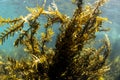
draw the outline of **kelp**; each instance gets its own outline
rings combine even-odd
[[[105,31],[107,30],[102,28],[102,23],[109,20],[100,16],[101,12],[99,8],[107,1],[105,0],[100,0],[96,1],[93,5],[89,5],[83,6],[83,1],[81,0],[75,0],[74,2],[77,6],[73,15],[71,18],[66,15],[67,14],[63,14],[59,11],[55,2],[51,3],[51,6],[48,7],[48,11],[44,9],[46,0],[45,0],[43,6],[38,6],[34,8],[27,7],[27,9],[30,13],[28,15],[13,19],[5,19],[1,17],[0,18],[0,25],[8,24],[11,26],[10,27],[3,31],[0,36],[0,40],[2,44],[3,44],[8,37],[12,37],[17,32],[19,32],[18,38],[14,41],[14,46],[18,47],[19,45],[23,45],[24,47],[24,51],[29,54],[31,58],[29,59],[26,55],[26,60],[22,60],[18,61],[18,60],[12,58],[8,58],[6,62],[4,61],[0,61],[0,72],[1,76],[0,77],[3,75],[2,79],[10,79],[15,80],[19,79],[28,80],[99,80],[104,79],[103,74],[110,69],[109,65],[107,65],[107,59],[109,55],[111,50],[110,45],[110,43],[107,35],[105,35],[105,39],[102,40],[103,45],[97,49],[97,48],[91,46],[91,44],[91,43],[95,41],[96,36],[96,32]],[[60,27],[59,29],[60,31],[57,37],[55,45],[55,48],[51,47],[48,47],[47,43],[50,43],[54,34],[53,28],[53,24],[55,24],[56,23],[60,23]],[[41,16],[46,18],[47,19],[43,26],[40,25],[40,21],[37,19],[42,17]],[[41,33],[40,39],[38,39],[38,33],[40,29],[40,27],[44,27],[45,31]],[[28,26],[27,27],[23,24],[28,24]]]

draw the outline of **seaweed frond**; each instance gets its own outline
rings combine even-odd
[[[23,28],[24,21],[19,21],[19,23],[15,23],[14,26],[9,27],[8,29],[4,30],[5,31],[1,33],[0,38],[2,42],[2,45],[6,38],[7,40],[9,35],[11,36],[14,36],[15,32],[18,32],[16,31],[21,30],[22,26]],[[11,24],[11,21],[10,22]]]

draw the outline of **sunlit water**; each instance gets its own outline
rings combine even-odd
[[[113,23],[105,23],[104,26],[106,27],[110,27],[111,29],[111,31],[105,33],[109,34],[108,35],[112,44],[112,57],[113,57],[118,54],[120,53],[119,47],[120,49],[120,42],[119,44],[120,38],[120,19],[119,21],[120,15],[120,0],[110,0],[102,9],[103,12],[102,16],[106,17],[110,18],[108,19]],[[26,6],[33,7],[37,5],[35,4],[40,4],[44,3],[42,1],[44,0],[0,0],[0,16],[5,17],[3,18],[7,18],[9,17],[13,19],[14,18],[18,17],[22,15],[24,16],[28,14],[28,11],[26,10]],[[61,12],[65,13],[70,16],[71,16],[73,11],[74,11],[75,5],[73,5],[70,1],[72,0],[55,0],[56,3]],[[12,37],[14,38],[10,38],[2,45],[4,46],[0,45],[0,52],[3,53],[1,52],[7,53],[9,54],[17,49],[18,48],[14,48],[13,43],[16,37]],[[4,27],[0,27],[0,32],[1,32],[7,27],[9,26],[2,26]],[[47,0],[46,6],[50,4],[53,1],[51,0]],[[102,34],[100,34],[100,36],[102,35],[102,37],[104,33]],[[86,2],[88,1],[90,0],[86,0]],[[54,39],[53,41],[55,41]]]

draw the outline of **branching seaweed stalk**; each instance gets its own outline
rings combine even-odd
[[[23,45],[24,47],[24,52],[29,53],[30,59],[26,56],[26,62],[25,60],[21,60],[19,61],[12,58],[7,58],[9,59],[5,62],[6,61],[0,61],[0,74],[5,76],[1,79],[7,80],[9,79],[16,80],[20,79],[25,80],[99,80],[103,79],[103,74],[109,70],[110,70],[109,64],[108,66],[107,64],[107,60],[111,50],[111,46],[107,35],[105,35],[105,39],[103,39],[102,46],[97,49],[96,47],[91,47],[91,43],[95,41],[97,31],[98,32],[104,31],[107,29],[103,29],[102,24],[104,22],[109,20],[100,16],[101,12],[99,8],[108,0],[99,0],[94,3],[96,4],[83,6],[83,0],[74,0],[75,3],[77,7],[72,17],[70,19],[67,15],[63,14],[59,11],[55,2],[51,3],[51,4],[46,11],[44,8],[46,3],[46,0],[44,0],[44,2],[42,6],[38,6],[34,8],[27,7],[27,9],[30,13],[28,15],[19,17],[12,20],[8,18],[9,19],[5,19],[1,17],[0,18],[0,25],[4,25],[7,24],[10,26],[0,34],[0,43],[2,44],[10,37],[14,36],[16,32],[20,32],[18,34],[18,38],[14,41],[14,46],[18,47],[19,45]],[[57,39],[55,44],[55,48],[49,47],[48,45],[51,41],[54,33],[53,28],[53,24],[55,24],[56,23],[60,23],[60,32],[57,36]],[[41,33],[40,40],[37,35],[38,35],[41,26],[38,18],[41,18],[41,15],[47,19],[45,23],[44,22],[44,27],[45,31]],[[28,23],[28,26],[23,25]]]

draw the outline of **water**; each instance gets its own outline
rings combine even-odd
[[[120,5],[120,0],[111,0],[102,8],[103,14],[101,15],[109,18],[109,19],[112,23],[113,24],[107,23],[105,25],[106,27],[110,27],[111,29],[110,33],[109,31],[108,34],[112,43],[113,51],[112,51],[115,55],[119,53],[120,53],[119,49],[120,45],[119,43],[120,37],[119,29],[120,29],[119,27],[120,23],[119,16],[120,16],[119,12],[120,14],[120,7],[119,9]],[[41,4],[41,1],[43,4],[42,0],[0,0],[0,16],[5,17],[3,18],[8,18],[8,17],[12,18],[12,19],[22,15],[24,16],[27,15],[28,11],[26,10],[26,6],[33,7],[37,6],[35,5],[37,4]],[[73,11],[74,11],[75,6],[71,4],[70,0],[66,0],[66,1],[59,0],[55,0],[56,4],[57,4],[60,11],[67,14],[67,15],[71,16]],[[12,38],[11,39],[11,43],[10,41],[10,40],[6,40],[6,41],[3,46],[0,46],[0,50],[6,50],[6,47],[8,51],[9,51],[13,50],[14,46],[13,48],[13,44],[10,44],[13,43],[14,39],[14,37]],[[47,5],[49,5],[52,1],[53,0],[49,0],[46,4]],[[3,31],[4,28],[6,28],[6,26],[2,27],[1,26],[0,31]],[[63,2],[64,1],[64,4],[63,3]],[[70,5],[72,6],[69,6]]]
[[[4,18],[9,18],[13,19],[18,17],[22,15],[25,16],[29,13],[26,9],[26,7],[35,7],[37,4],[42,5],[43,1],[44,0],[0,0],[0,16],[2,16]],[[12,55],[11,53],[15,51],[17,51],[17,47],[16,49],[13,45],[14,41],[17,37],[17,32],[16,35],[13,37],[9,37],[11,38],[6,39],[5,43],[1,46],[0,47],[0,52],[2,53],[6,53],[4,54],[8,53],[6,54],[9,55],[7,54]],[[61,4],[63,3],[59,0],[55,2],[59,5],[57,6],[60,7],[60,11],[65,12],[63,13],[67,13],[70,7],[69,7],[64,4]],[[0,29],[0,32],[2,32],[8,27],[10,26],[6,25],[4,27],[3,25]],[[52,1],[53,0],[49,0],[46,2],[46,6],[50,5],[50,4]],[[71,4],[70,3],[70,1],[68,1],[67,5]],[[54,44],[53,43],[55,40],[55,38],[51,44],[48,45]],[[63,7],[67,8],[67,10],[63,10],[65,9]],[[73,9],[72,10],[73,6],[70,10],[72,11]],[[69,14],[67,15],[71,15],[73,14]],[[43,22],[45,21],[43,20],[42,20]],[[41,30],[43,31],[42,28]],[[42,25],[42,22],[41,23]]]
[[[119,32],[120,28],[120,13],[119,15],[120,11],[120,7],[119,9],[120,5],[119,2],[120,4],[120,0],[110,0],[103,9],[103,14],[104,16],[109,18],[109,20],[113,23],[111,24],[108,23],[104,26],[107,26],[111,28],[111,29],[108,33],[110,39],[112,44],[112,55],[111,53],[112,57],[114,57],[120,54],[120,49],[119,51],[120,45],[120,41],[119,43],[120,39],[120,30]]]
[[[113,56],[118,54],[119,53],[120,53],[119,49],[120,45],[119,43],[120,37],[120,32],[119,34],[120,26],[119,28],[120,22],[119,18],[120,16],[120,7],[119,9],[120,5],[120,0],[110,0],[110,1],[106,3],[106,4],[102,9],[103,13],[102,16],[106,17],[110,18],[109,19],[112,23],[113,24],[107,23],[103,24],[107,27],[110,27],[111,29],[111,31],[109,32],[107,32],[109,36],[112,43],[113,50],[111,51],[115,54]],[[37,6],[35,5],[37,4],[41,4],[44,2],[41,0],[0,0],[0,16],[5,17],[3,18],[8,18],[8,17],[12,18],[12,19],[22,15],[24,16],[27,15],[28,11],[26,10],[26,6],[33,7]],[[67,14],[67,15],[71,16],[73,11],[74,11],[75,6],[71,4],[70,0],[65,0],[67,1],[61,0],[55,0],[56,4],[57,4],[60,11]],[[14,47],[13,46],[14,37],[10,39],[12,40],[10,41],[11,40],[6,40],[6,41],[3,46],[0,46],[0,50],[5,50],[7,49],[9,51],[13,50]],[[49,6],[52,1],[53,0],[51,0],[47,0],[46,7],[48,4]],[[7,27],[5,26],[0,28],[0,32],[3,31],[4,27],[5,28]],[[88,2],[88,0],[85,1]],[[72,6],[69,6],[70,5]]]

